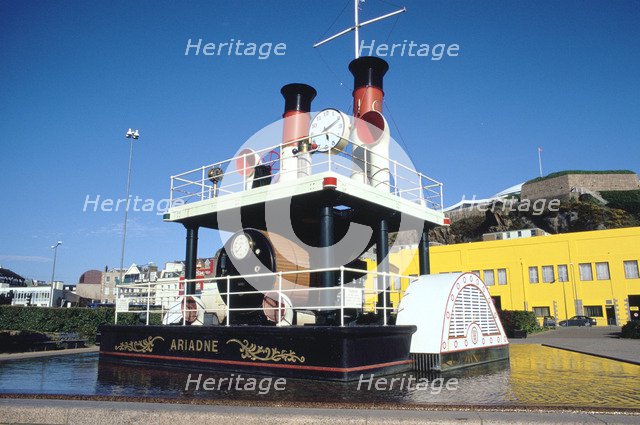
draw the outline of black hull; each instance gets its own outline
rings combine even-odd
[[[101,328],[100,361],[177,366],[229,372],[239,372],[296,378],[347,381],[357,380],[362,373],[382,375],[411,371],[412,363],[409,353],[412,334],[416,331],[416,326],[355,326],[351,327],[313,326],[293,327],[249,326],[129,326],[110,325]]]

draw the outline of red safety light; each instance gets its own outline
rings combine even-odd
[[[328,189],[336,189],[337,187],[337,178],[335,177],[325,177],[323,180],[323,188]]]
[[[451,223],[451,222],[450,218],[446,217],[445,217],[443,221],[443,224],[446,225],[450,225]]]

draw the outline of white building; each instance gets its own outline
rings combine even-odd
[[[24,306],[29,305],[39,307],[52,307],[51,286],[48,286],[11,287],[4,287],[0,288],[0,297],[2,294],[6,298],[12,297],[11,305]],[[62,301],[64,297],[64,293],[60,282],[56,282],[55,288],[53,292],[53,300],[57,307],[57,301]]]

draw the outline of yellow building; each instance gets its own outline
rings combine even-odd
[[[534,311],[541,321],[543,316],[554,316],[560,321],[576,315],[586,315],[596,318],[599,325],[616,324],[621,325],[640,314],[640,278],[638,268],[640,257],[640,227],[572,233],[565,234],[458,244],[430,247],[431,273],[472,272],[478,273],[488,286],[496,307],[509,310],[523,310]],[[391,254],[391,263],[397,267],[401,275],[418,275],[418,261],[416,249],[405,249]]]

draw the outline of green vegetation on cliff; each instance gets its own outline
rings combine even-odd
[[[441,228],[433,230],[431,240],[445,244],[480,241],[483,234],[488,233],[510,231],[532,228],[540,228],[552,234],[640,226],[640,191],[630,191],[626,192],[617,192],[613,195],[605,191],[602,196],[610,201],[607,205],[603,205],[594,198],[587,195],[581,196],[579,200],[561,203],[556,211],[543,210],[545,211],[519,210],[517,201],[513,204],[497,202],[484,213],[478,212],[469,215],[463,218],[453,218],[451,226],[447,228]]]

